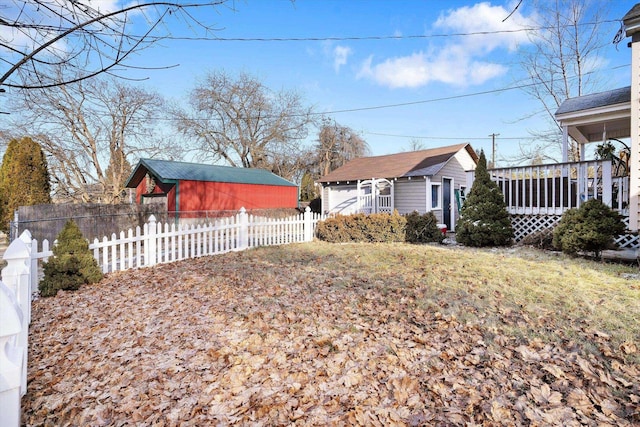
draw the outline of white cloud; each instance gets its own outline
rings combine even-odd
[[[490,79],[507,73],[507,68],[499,64],[481,61],[472,61],[470,57],[456,54],[455,49],[442,50],[437,56],[432,57],[422,52],[403,57],[392,58],[372,66],[373,57],[369,57],[363,64],[358,74],[358,78],[369,78],[381,85],[393,88],[417,88],[432,82],[439,82],[459,86],[475,85],[481,84]]]
[[[487,1],[470,6],[465,6],[458,9],[448,11],[440,16],[434,24],[434,28],[457,33],[489,33],[463,37],[459,43],[471,48],[478,48],[487,52],[499,48],[506,48],[511,51],[515,50],[519,44],[528,42],[528,37],[526,31],[518,31],[527,28],[531,28],[533,24],[530,19],[525,18],[517,11],[509,16],[512,10],[501,6],[493,6]],[[508,15],[509,19],[503,21]]]
[[[444,31],[451,34],[488,33],[469,36],[451,36],[451,41],[439,46],[431,45],[427,51],[415,52],[405,56],[389,58],[377,63],[370,57],[363,63],[358,74],[358,78],[368,78],[381,85],[393,88],[414,88],[437,82],[458,86],[479,85],[491,79],[505,74],[508,70],[506,66],[492,60],[490,54],[496,50],[503,49],[509,52],[515,51],[520,44],[529,42],[526,32],[518,30],[532,26],[531,22],[516,11],[507,21],[502,22],[512,10],[498,6],[492,6],[488,1],[470,6],[466,6],[443,13],[433,25],[439,34]]]
[[[336,46],[333,50],[333,58],[334,70],[338,73],[341,66],[346,65],[349,56],[352,52],[352,48],[345,46]]]

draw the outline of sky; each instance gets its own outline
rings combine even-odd
[[[526,32],[516,30],[532,25],[536,13],[530,0],[524,0],[510,17],[519,0],[496,0],[483,2],[447,0],[229,0],[225,6],[195,12],[194,17],[217,28],[206,40],[184,40],[168,39],[134,57],[131,64],[148,67],[173,67],[164,69],[122,72],[127,76],[147,79],[136,84],[156,90],[166,97],[182,102],[197,80],[209,71],[223,70],[231,75],[247,73],[257,78],[272,90],[298,91],[308,105],[358,132],[369,145],[374,156],[409,150],[413,139],[426,148],[469,142],[477,150],[484,149],[489,157],[492,149],[492,134],[499,134],[495,137],[498,166],[505,165],[518,150],[519,144],[530,144],[531,131],[549,129],[549,122],[539,102],[520,89],[507,90],[524,81],[520,63],[522,50],[530,46]],[[616,46],[608,43],[593,66],[602,90],[630,85],[630,54],[625,41]],[[635,0],[610,1],[603,20],[618,20],[634,6]],[[163,30],[175,37],[203,35],[179,20],[167,20]],[[612,40],[621,24],[612,22],[603,26],[603,40]],[[315,130],[307,137],[310,144],[318,138]],[[484,35],[458,35],[487,31]]]

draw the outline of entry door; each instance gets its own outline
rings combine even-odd
[[[452,201],[451,196],[452,180],[449,178],[443,178],[442,182],[443,212],[443,221],[446,225],[448,230],[452,230]]]

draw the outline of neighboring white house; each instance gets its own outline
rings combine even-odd
[[[446,224],[449,230],[454,230],[458,215],[459,199],[470,186],[467,182],[467,172],[475,169],[478,157],[470,144],[466,143],[438,148],[379,156],[357,158],[317,180],[322,186],[322,212],[338,214],[391,212],[395,209],[402,214],[417,211],[421,214],[432,211],[441,223]]]

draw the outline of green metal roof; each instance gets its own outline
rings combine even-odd
[[[295,186],[297,185],[264,169],[250,168],[244,168],[173,161],[149,159],[140,159],[138,164],[127,181],[126,187],[135,188],[145,176],[148,171],[162,182],[176,182],[182,180],[250,184],[284,186]]]

